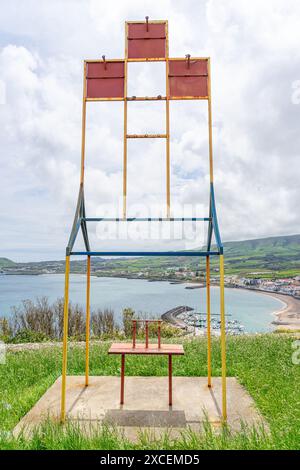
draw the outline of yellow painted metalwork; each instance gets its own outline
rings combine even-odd
[[[208,59],[208,116],[209,136],[209,162],[210,180],[211,184],[213,181],[213,151],[212,130],[212,115],[211,94],[211,72],[210,59]]]
[[[166,132],[167,136],[166,143],[166,194],[167,214],[167,218],[170,218],[170,160],[170,114],[169,91],[169,61],[168,63],[169,55],[169,43],[168,26],[168,22],[166,22]]]
[[[121,101],[166,101],[167,98],[163,96],[155,97],[149,97],[145,96],[145,97],[120,97],[92,98],[86,98],[85,102],[100,102]],[[169,99],[171,101],[192,100],[207,100],[210,98],[207,96],[170,96]]]
[[[157,95],[159,96],[151,97],[152,96],[139,97],[135,96],[129,97],[126,98],[127,101],[164,101],[167,99],[166,96],[165,96]]]
[[[125,57],[131,62],[137,62],[162,61],[166,61],[166,58],[128,58],[128,53],[127,55],[125,50]],[[100,63],[105,61],[102,59],[86,59],[85,62],[88,63]],[[184,57],[173,57],[168,59],[171,61],[179,61],[186,60],[186,58]],[[191,61],[196,60],[209,60],[209,57],[191,57],[190,59]],[[122,62],[125,60],[122,58],[117,58],[113,59],[110,59],[106,62]],[[125,39],[126,43],[125,47],[127,47],[127,35]]]
[[[87,274],[86,295],[86,357],[85,378],[85,386],[88,386],[89,382],[89,350],[90,328],[90,284],[91,262],[91,258],[89,255],[87,258]]]
[[[213,183],[213,155],[212,122],[211,75],[210,57],[191,57],[190,60],[206,60],[208,75],[208,96],[170,96],[169,81],[169,61],[184,61],[186,59],[181,57],[169,58],[169,43],[168,22],[164,20],[155,20],[148,23],[162,23],[166,25],[166,58],[128,58],[128,23],[144,23],[140,21],[125,22],[125,59],[110,59],[109,62],[124,62],[124,97],[91,98],[87,98],[87,81],[86,76],[88,63],[103,62],[103,59],[89,60],[84,60],[82,115],[81,167],[80,184],[84,185],[85,152],[86,132],[86,103],[90,101],[124,101],[123,167],[123,218],[127,218],[127,138],[166,138],[166,196],[167,218],[170,218],[170,209],[171,203],[170,192],[170,100],[208,100],[209,159],[210,182]],[[166,62],[166,96],[148,97],[127,97],[128,66],[129,62]],[[128,107],[128,101],[166,100],[166,134],[127,134]],[[61,421],[64,422],[66,417],[66,389],[68,341],[68,319],[69,295],[70,256],[66,256],[65,285],[64,320],[63,333],[63,354],[61,408]],[[226,379],[226,335],[224,289],[224,258],[222,253],[220,259],[220,298],[221,332],[222,388],[222,412],[223,420],[227,420]],[[208,387],[212,387],[211,374],[211,307],[210,284],[210,257],[206,256],[206,284],[207,306],[207,353]],[[89,380],[89,351],[90,329],[90,286],[91,260],[89,255],[87,261],[86,312],[86,354],[85,385],[88,386]]]
[[[224,256],[222,253],[220,256],[220,302],[221,324],[221,348],[222,370],[222,417],[225,422],[227,418],[227,409],[226,386],[226,340],[225,317],[225,310],[224,287]]]
[[[123,218],[126,219],[127,209],[127,98],[127,72],[128,50],[128,25],[126,21],[125,26],[125,52],[124,75],[124,124],[123,147]]]
[[[207,360],[208,382],[208,387],[212,387],[211,380],[211,312],[210,289],[210,259],[208,255],[206,258],[206,293],[207,315]]]
[[[68,334],[68,318],[69,296],[69,285],[70,263],[70,256],[66,256],[65,271],[65,280],[64,303],[63,338],[63,351],[62,374],[62,378],[61,401],[61,421],[64,422],[66,414],[66,385],[67,363],[67,356]]]
[[[130,139],[136,139],[149,138],[153,139],[154,138],[167,138],[167,134],[127,134],[126,137]]]
[[[84,62],[83,84],[83,90],[82,111],[82,131],[81,152],[81,165],[80,184],[82,185],[84,181],[84,177],[85,155],[85,147],[86,125],[86,62]]]
[[[156,23],[164,24],[168,21],[166,20],[148,20],[148,23],[151,24],[158,24]],[[146,24],[146,21],[136,20],[132,21],[127,21],[124,23],[129,24],[144,24],[142,23]]]

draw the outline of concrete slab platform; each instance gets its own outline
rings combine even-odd
[[[120,406],[120,378],[115,376],[90,377],[90,386],[84,387],[84,376],[67,376],[67,394],[66,401],[67,419],[85,424],[96,424],[103,423],[116,426],[124,431],[126,436],[134,439],[138,431],[145,429],[162,432],[169,428],[179,431],[187,427],[197,430],[201,430],[201,425],[207,418],[214,427],[221,427],[221,381],[219,377],[213,379],[213,386],[210,390],[207,386],[207,377],[173,377],[173,407],[168,407],[168,377],[125,377],[125,404]],[[234,430],[239,430],[242,421],[250,426],[260,424],[264,421],[257,410],[253,400],[247,392],[238,382],[235,378],[227,378],[228,425]],[[15,435],[25,428],[28,431],[48,417],[59,421],[60,411],[61,377],[56,381],[18,424],[14,431]]]

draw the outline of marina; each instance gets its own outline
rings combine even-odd
[[[192,307],[186,306],[178,306],[162,314],[161,318],[166,321],[178,327],[187,331],[187,333],[192,333],[196,335],[202,335],[206,334],[208,326],[207,319],[207,314],[195,311]],[[245,326],[239,321],[240,320],[229,318],[233,316],[229,313],[225,315],[225,329],[227,334],[235,335],[245,334]],[[211,333],[217,336],[221,335],[220,334],[221,322],[219,313],[211,313],[210,324]]]

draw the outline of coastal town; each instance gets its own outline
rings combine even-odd
[[[292,278],[285,278],[273,280],[262,278],[250,278],[235,276],[226,276],[226,283],[228,287],[244,288],[263,291],[267,292],[276,293],[293,296],[294,297],[300,299],[300,276],[296,276]],[[259,275],[263,275],[262,273]]]
[[[258,292],[275,297],[282,302],[283,308],[275,313],[272,323],[277,329],[300,330],[300,275],[295,272],[288,276],[280,276],[280,271],[273,271],[254,270],[247,272],[232,273],[229,265],[225,279],[225,286],[229,288],[250,290],[254,292]],[[163,281],[172,284],[184,284],[186,289],[196,289],[205,288],[205,274],[201,265],[195,270],[196,264],[189,264],[183,260],[180,262],[176,260],[171,264],[167,264],[161,259],[155,266],[150,259],[132,258],[130,262],[126,260],[99,258],[93,258],[91,269],[91,275],[99,277],[107,277],[145,280],[151,282]],[[64,274],[64,261],[51,261],[24,263],[15,263],[8,260],[3,262],[0,271],[4,275],[21,275]],[[176,315],[171,315],[178,327],[182,321],[186,330],[191,334],[202,334],[206,329],[206,319],[201,317],[197,312],[186,310]],[[243,325],[228,318],[226,322],[226,331],[230,334],[241,334],[245,333]],[[86,266],[81,260],[72,260],[71,265],[71,272],[75,274],[84,274]],[[210,281],[212,286],[219,284],[219,270],[217,264],[212,264]],[[219,331],[218,318],[212,318],[212,332],[218,335]]]
[[[133,279],[142,279],[152,281],[166,281],[178,283],[184,282],[185,283],[197,284],[205,282],[204,272],[199,268],[199,270],[192,270],[190,265],[174,266],[159,266],[155,269],[145,266],[141,266],[134,270],[125,264],[124,266],[113,263],[111,259],[98,259],[93,262],[91,270],[93,275],[101,277],[121,277]],[[300,300],[300,275],[296,275],[292,277],[278,277],[276,273],[262,272],[251,272],[247,275],[241,274],[225,274],[225,281],[226,287],[249,289],[292,296]],[[13,263],[0,267],[0,273],[8,275],[27,275],[58,274],[64,272],[64,261],[43,261],[45,262],[19,263]],[[75,260],[71,268],[72,273],[83,274],[85,267],[83,263]],[[219,279],[217,266],[211,269],[211,284],[218,284]]]

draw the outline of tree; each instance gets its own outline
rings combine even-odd
[[[131,336],[132,332],[132,321],[134,317],[135,313],[133,309],[131,308],[124,308],[122,313],[123,319],[123,327],[125,336],[127,337]]]

